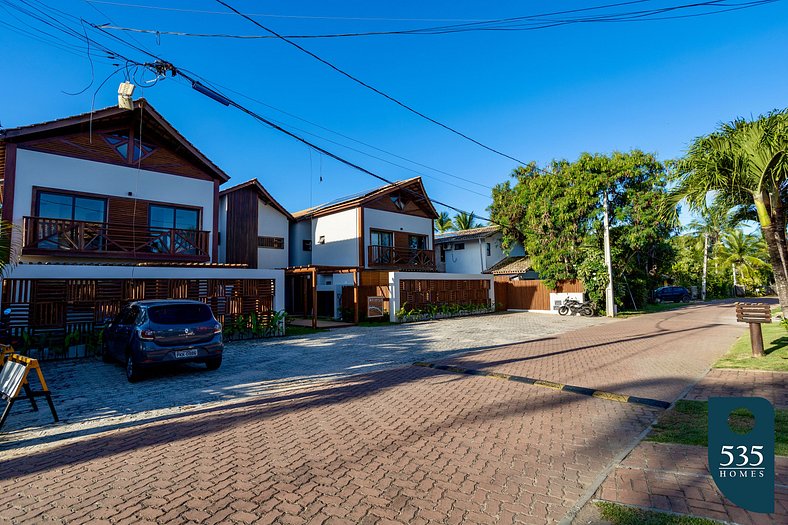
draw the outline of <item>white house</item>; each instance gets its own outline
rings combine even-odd
[[[435,235],[435,249],[437,268],[448,273],[476,274],[483,273],[509,256],[514,257],[525,255],[522,246],[518,244],[512,248],[508,254],[502,249],[502,236],[499,226],[489,226]]]
[[[290,223],[293,219],[292,215],[269,194],[256,178],[246,182],[220,191],[219,196],[219,261],[228,263],[245,264],[250,268],[270,268],[285,269],[289,264],[289,251]]]
[[[148,298],[191,298],[206,301],[224,323],[254,312],[259,318],[282,308],[284,272],[219,264],[219,186],[230,177],[187,140],[144,99],[138,99],[130,109],[112,107],[61,119],[0,131],[0,177],[3,221],[13,224],[14,266],[2,280],[2,305],[11,308],[11,328],[17,333],[74,339],[93,332],[95,325],[117,312],[125,301]]]
[[[294,213],[290,231],[290,265],[287,290],[288,312],[303,313],[313,310],[312,304],[317,303],[317,313],[322,316],[333,317],[338,316],[342,307],[342,289],[384,278],[387,286],[389,271],[435,271],[433,244],[433,222],[437,214],[423,186],[421,179],[417,177],[347,197]],[[355,304],[345,297],[346,308]]]

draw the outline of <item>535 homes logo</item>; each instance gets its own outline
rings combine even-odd
[[[774,511],[774,496],[775,466],[774,451],[775,439],[774,408],[768,400],[757,397],[736,397],[722,398],[709,398],[709,417],[708,430],[709,440],[708,455],[709,469],[718,487],[727,498],[737,505],[753,512],[770,513]],[[729,422],[730,413],[738,409],[746,409],[755,416],[755,426],[746,433],[740,433],[732,429]]]

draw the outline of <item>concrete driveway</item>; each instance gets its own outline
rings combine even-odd
[[[604,318],[564,317],[523,312],[495,314],[398,325],[342,328],[305,336],[227,343],[222,368],[208,373],[203,365],[184,365],[153,371],[142,383],[128,384],[121,365],[105,364],[97,359],[42,363],[45,377],[54,395],[61,423],[53,426],[46,412],[33,413],[25,402],[17,403],[0,436],[0,449],[12,443],[77,435],[190,409],[206,404],[280,392],[323,383],[356,374],[365,373],[471,352],[481,351],[525,341],[548,338],[572,330],[607,322]]]

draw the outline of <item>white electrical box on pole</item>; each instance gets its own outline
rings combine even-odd
[[[607,190],[605,190],[603,198],[603,206],[604,212],[603,216],[604,230],[604,255],[608,278],[608,282],[605,295],[606,301],[605,300],[606,307],[605,308],[607,317],[615,317],[616,314],[615,309],[613,281],[612,261],[610,245],[609,224],[608,199]]]

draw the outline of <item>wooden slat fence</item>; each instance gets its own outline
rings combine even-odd
[[[106,318],[116,316],[123,304],[133,300],[152,299],[190,299],[202,301],[210,306],[218,320],[225,326],[244,321],[255,313],[260,323],[270,319],[273,312],[275,285],[274,279],[36,279],[4,279],[2,291],[2,308],[11,308],[10,327],[12,335],[41,346],[42,337],[50,347],[65,347],[64,341],[70,337],[71,343],[84,345]]]
[[[448,280],[414,279],[400,279],[400,304],[407,304],[407,308],[419,308],[426,305],[457,304],[466,304],[489,305],[489,298],[490,282],[486,280]]]
[[[505,310],[509,309],[518,310],[551,310],[550,297],[551,292],[558,293],[581,292],[585,291],[581,281],[573,280],[559,282],[554,290],[547,288],[541,280],[510,280],[508,276],[495,276],[495,294],[498,310]]]

